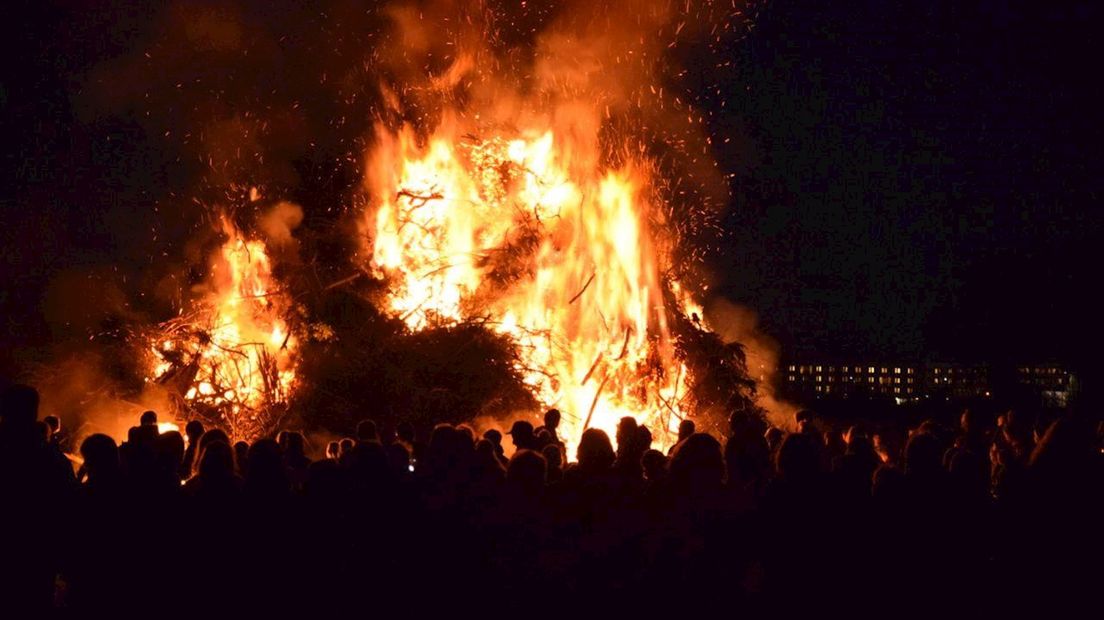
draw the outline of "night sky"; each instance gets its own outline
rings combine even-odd
[[[1096,2],[837,2],[779,0],[761,4],[750,32],[727,41],[720,53],[691,57],[685,77],[707,119],[720,166],[730,177],[732,204],[725,217],[725,251],[712,259],[720,293],[754,308],[788,355],[860,355],[1083,362],[1100,340],[1094,292],[1101,227],[1101,88],[1095,39],[1101,10]],[[134,291],[161,282],[184,251],[173,243],[198,226],[185,207],[235,183],[248,185],[259,175],[255,153],[265,153],[265,181],[305,204],[309,226],[357,185],[367,119],[357,92],[374,78],[356,70],[356,57],[371,46],[377,18],[341,1],[322,9],[245,3],[232,10],[236,29],[186,3],[154,9],[137,2],[79,9],[73,3],[21,2],[8,8],[2,37],[4,67],[0,91],[3,282],[0,298],[4,369],[91,326],[67,320],[75,303],[94,309],[132,306]],[[230,147],[218,133],[252,136]]]

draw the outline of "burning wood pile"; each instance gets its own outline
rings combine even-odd
[[[277,287],[264,243],[248,239],[224,216],[220,225],[227,239],[211,264],[211,288],[192,311],[165,322],[143,335],[152,358],[148,380],[165,388],[175,411],[167,412],[176,419],[201,418],[210,424],[224,428],[235,438],[251,440],[268,434],[279,426],[295,386],[298,342],[289,329],[288,318],[291,306],[288,295]]]
[[[321,356],[316,353],[286,290],[275,280],[266,246],[222,219],[225,241],[211,266],[211,288],[187,312],[157,327],[145,340],[152,359],[147,382],[165,387],[174,397],[177,418],[202,417],[245,439],[272,433],[305,385],[313,397],[373,386],[374,395],[346,398],[350,410],[367,401],[396,417],[415,415],[403,409],[415,401],[388,392],[380,377],[389,377],[414,390],[455,392],[465,379],[443,371],[419,384],[417,372],[389,371],[413,359],[467,359],[460,355],[396,355],[397,347],[361,337],[378,313],[414,347],[452,346],[481,332],[491,335],[478,349],[495,358],[487,364],[520,381],[534,406],[511,415],[532,416],[539,405],[563,411],[563,434],[570,448],[587,427],[600,427],[612,436],[620,418],[630,416],[649,427],[660,447],[671,445],[680,422],[688,417],[754,410],[755,383],[748,379],[742,348],[714,336],[685,285],[694,271],[676,257],[696,253],[681,235],[695,215],[708,210],[678,183],[660,160],[699,160],[689,156],[696,121],[681,112],[682,103],[648,81],[666,52],[649,29],[674,40],[689,22],[674,7],[659,3],[635,14],[632,28],[613,28],[602,12],[566,13],[532,44],[532,54],[514,54],[497,37],[493,15],[464,15],[464,19],[431,19],[410,7],[392,10],[395,30],[420,46],[379,62],[396,64],[383,71],[377,122],[363,160],[363,182],[345,214],[359,229],[358,245],[342,260],[358,275],[315,278],[306,293],[317,310],[329,298],[350,293],[375,305],[361,326],[345,318]],[[459,29],[438,46],[430,23]],[[441,398],[451,411],[475,412],[476,407]],[[454,378],[451,389],[431,384],[444,373]],[[470,391],[514,403],[491,389]],[[508,354],[493,354],[501,342],[514,349]],[[344,360],[345,370],[335,370],[329,360]],[[670,120],[690,118],[690,129]],[[430,10],[451,14],[447,3]],[[366,351],[375,351],[386,359],[369,359]],[[370,366],[373,377],[355,374]]]
[[[413,331],[476,320],[515,343],[519,353],[518,369],[538,402],[564,410],[565,436],[573,443],[586,427],[600,427],[612,436],[619,419],[628,415],[649,426],[661,446],[672,443],[680,422],[693,413],[691,388],[695,382],[675,334],[702,330],[701,311],[673,278],[662,276],[672,257],[674,240],[666,230],[670,226],[651,202],[647,161],[629,161],[617,167],[601,165],[596,142],[560,136],[551,128],[524,129],[483,139],[458,132],[448,120],[422,142],[410,126],[393,133],[380,126],[381,142],[369,166],[378,202],[368,221],[372,272],[388,283],[387,308]],[[742,364],[739,350],[733,349],[733,364]],[[739,394],[754,386],[741,384]]]

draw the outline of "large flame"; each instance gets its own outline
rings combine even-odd
[[[185,418],[198,413],[214,419],[235,438],[254,439],[274,430],[295,386],[298,342],[290,330],[286,319],[289,307],[286,295],[278,289],[265,245],[262,241],[247,238],[224,216],[220,227],[227,238],[212,261],[210,285],[192,313],[164,324],[151,347],[156,359],[150,379],[173,387],[185,400]]]
[[[409,126],[393,133],[379,127],[380,143],[369,163],[370,190],[379,201],[371,222],[373,269],[391,282],[389,308],[413,330],[474,319],[512,338],[520,348],[520,369],[537,400],[564,413],[562,433],[571,448],[587,426],[601,428],[612,436],[620,418],[628,415],[647,425],[661,445],[668,445],[686,411],[679,405],[688,380],[684,366],[675,359],[665,299],[686,300],[681,290],[667,296],[660,269],[672,242],[658,226],[648,198],[648,168],[642,161],[604,168],[596,151],[596,140],[574,140],[545,126],[478,137],[458,132],[448,119],[422,144]]]

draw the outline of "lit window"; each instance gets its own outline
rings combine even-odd
[[[792,365],[791,364],[788,368],[789,372],[790,370],[791,372],[796,370],[796,366]]]
[[[871,374],[875,372],[875,368],[873,367],[868,367],[868,371],[867,372]]]
[[[901,368],[899,367],[895,367],[894,369],[894,373],[897,374],[901,374]]]
[[[880,372],[884,374],[888,372],[888,370],[886,367],[882,367]]]
[[[816,381],[819,382],[823,381],[822,380],[822,376],[821,375],[817,375],[816,377]]]
[[[907,374],[914,374],[914,369],[912,368],[907,368]]]
[[[817,367],[816,365],[816,371],[819,372],[817,373],[822,372],[822,366],[818,365]]]
[[[868,383],[874,383],[874,377],[867,377],[868,381]]]
[[[933,370],[935,374],[939,374],[941,373],[941,369],[937,368]]]
[[[898,377],[894,379],[894,383],[899,384],[901,383],[901,379]]]
[[[900,388],[898,387],[899,388],[894,388],[894,392],[898,394],[901,392]]]

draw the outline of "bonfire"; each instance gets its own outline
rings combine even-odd
[[[519,350],[518,369],[538,402],[564,412],[564,436],[574,445],[583,429],[597,426],[612,436],[619,419],[629,415],[650,428],[661,446],[672,443],[680,422],[693,413],[688,398],[694,378],[678,354],[671,321],[677,316],[685,329],[702,328],[701,310],[672,277],[661,277],[674,245],[650,200],[646,162],[631,162],[616,168],[601,167],[578,143],[571,143],[551,129],[526,129],[482,138],[457,132],[447,122],[422,143],[410,126],[393,133],[379,127],[383,139],[371,166],[389,167],[369,175],[380,184],[372,190],[380,198],[373,215],[371,269],[389,284],[388,308],[412,330],[475,321],[511,339]]]
[[[288,294],[277,286],[264,242],[247,238],[224,216],[220,221],[222,232],[227,238],[212,261],[210,285],[191,310],[159,325],[144,337],[152,358],[148,381],[166,388],[173,410],[168,413],[175,419],[199,418],[224,429],[235,439],[253,440],[270,434],[278,428],[288,409],[288,403],[297,381],[296,373],[298,341],[289,328],[291,305]]]

